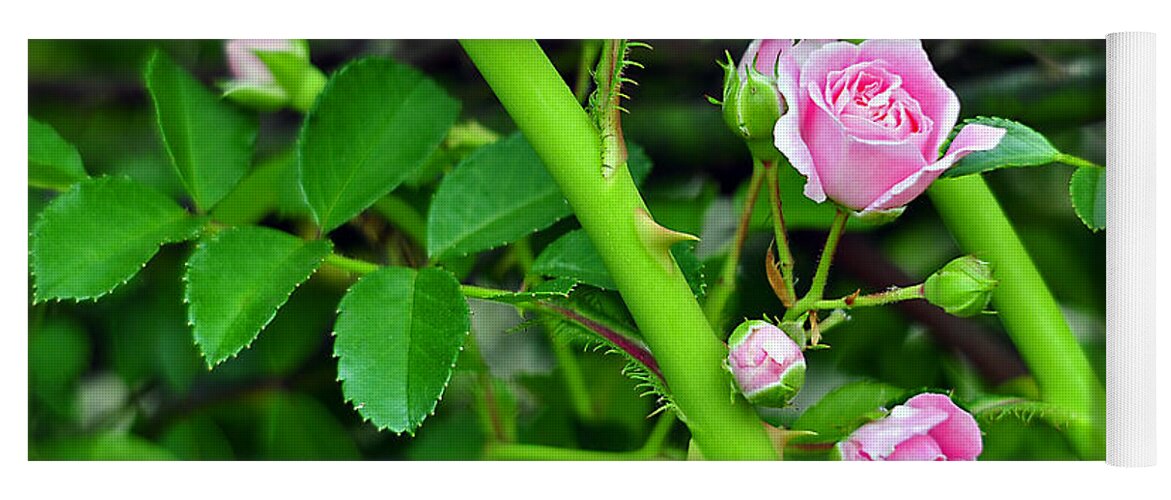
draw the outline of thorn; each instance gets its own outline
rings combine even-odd
[[[672,230],[658,224],[646,210],[640,207],[636,209],[635,215],[636,219],[636,228],[640,238],[647,247],[665,252],[667,257],[671,256],[669,252],[671,246],[677,243],[685,241],[701,241],[698,236]]]

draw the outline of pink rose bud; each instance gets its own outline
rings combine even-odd
[[[800,346],[779,328],[765,321],[753,320],[744,322],[734,330],[729,339],[729,355],[726,362],[727,368],[731,371],[736,386],[749,401],[758,406],[779,408],[786,406],[804,385],[805,363]]]
[[[325,84],[327,78],[310,62],[307,42],[300,40],[274,40],[230,40],[225,45],[226,58],[233,79],[223,84],[225,97],[244,105],[266,110],[276,109],[287,105],[303,111],[308,110]]]
[[[957,96],[935,72],[919,40],[868,40],[857,46],[848,42],[827,43],[811,53],[801,67],[798,84],[788,89],[778,85],[791,111],[777,123],[774,133],[775,145],[807,180],[803,193],[817,203],[829,199],[862,215],[899,210],[924,191],[939,175],[968,153],[995,148],[1006,130],[982,125],[964,126],[941,158],[940,149],[958,120],[960,105]]]
[[[275,80],[267,65],[256,55],[256,51],[294,54],[308,60],[308,53],[304,46],[291,40],[279,39],[238,39],[228,41],[225,46],[225,50],[230,71],[234,79],[238,82],[246,82],[259,84],[274,83]]]
[[[927,393],[915,396],[902,405],[894,407],[886,417],[866,424],[853,432],[848,439],[838,444],[837,449],[843,461],[954,461],[975,460],[983,450],[981,432],[974,418],[968,413],[956,406],[947,395]]]

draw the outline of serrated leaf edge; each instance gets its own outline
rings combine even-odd
[[[951,130],[946,140],[942,143],[938,152],[940,156],[944,155],[962,128],[974,123],[1001,128],[997,125],[1016,125],[1026,128],[1035,133],[1043,139],[1048,147],[1056,153],[1050,161],[1044,164],[1008,162],[1001,164],[996,167],[975,172],[960,174],[953,174],[954,168],[962,163],[962,158],[940,175],[941,178],[952,178],[970,175],[977,175],[982,173],[1005,168],[1014,168],[1038,166],[1055,162],[1061,153],[1048,138],[1028,125],[1008,118],[982,115],[965,119]],[[1005,128],[1007,134],[1008,128]]]
[[[63,302],[70,299],[75,303],[80,303],[85,300],[96,301],[110,294],[119,287],[126,284],[138,274],[138,270],[134,271],[124,279],[107,290],[94,295],[80,296],[63,296],[45,297],[41,296],[36,272],[38,258],[33,249],[34,245],[30,244],[28,254],[31,259],[30,266],[30,274],[33,278],[33,305],[37,305],[50,302]],[[45,223],[45,217],[53,203],[68,196],[73,195],[85,185],[94,184],[98,182],[107,183],[116,178],[137,183],[127,176],[105,176],[93,177],[76,182],[70,186],[68,190],[57,197],[37,215],[37,219],[28,235],[36,239],[41,228]],[[147,259],[140,265],[139,270],[144,269],[159,251],[163,245],[185,242],[197,237],[201,234],[205,226],[201,223],[193,226],[192,230],[183,237],[175,238],[165,238],[156,245],[155,249]],[[190,217],[194,220],[205,221],[206,217],[193,217],[188,213],[185,217]],[[146,186],[140,186],[147,190],[151,189]]]
[[[1084,225],[1094,233],[1097,233],[1107,228],[1104,226],[1098,227],[1090,221],[1086,219],[1078,208],[1078,204],[1075,200],[1074,187],[1075,180],[1078,174],[1082,169],[1091,168],[1102,168],[1100,167],[1078,167],[1071,175],[1069,183],[1069,192],[1071,205],[1075,214]]]
[[[411,422],[410,410],[407,415],[408,427],[401,429],[396,429],[387,424],[375,421],[374,417],[367,415],[365,411],[365,402],[360,402],[347,391],[347,380],[339,372],[335,381],[340,383],[342,387],[343,402],[349,404],[359,413],[364,423],[370,423],[379,431],[388,430],[400,436],[404,433],[413,438],[416,430],[421,427],[427,416],[434,416],[438,403],[442,400],[453,377],[455,368],[459,358],[464,350],[470,334],[470,310],[467,306],[466,300],[462,300],[463,310],[467,312],[468,325],[460,336],[460,344],[451,362],[441,389],[435,400],[431,402],[430,407],[423,410],[424,417],[416,423]],[[341,316],[344,302],[354,288],[366,277],[364,276],[348,288],[337,306],[336,315]],[[412,269],[414,276],[412,280],[412,308],[413,310],[415,288],[414,283],[422,269]],[[342,356],[337,350],[336,341],[330,355],[334,358],[340,360]],[[450,272],[440,268],[429,268],[434,269],[447,275],[458,284],[458,280]],[[333,337],[337,337],[336,322],[335,327],[329,334]],[[383,270],[392,268],[387,266]]]
[[[193,341],[210,372],[216,366],[231,359],[235,359],[244,349],[249,349],[259,336],[272,321],[281,307],[287,302],[292,293],[316,273],[330,252],[326,252],[312,269],[289,290],[274,308],[257,331],[248,342],[226,355],[222,356],[215,360],[210,359],[200,343],[194,331],[198,329],[194,315],[193,302],[190,295],[191,291],[189,278],[192,270],[191,262],[201,251],[205,251],[206,246],[219,241],[223,234],[241,228],[232,228],[216,234],[208,240],[201,241],[184,264],[184,273],[182,279],[184,286],[183,302],[187,307],[187,326],[192,328]],[[328,240],[305,241],[301,249],[315,241],[325,241],[332,252],[332,243]]]
[[[380,57],[365,57],[347,63],[330,76],[303,120],[297,135],[296,145],[297,175],[297,187],[308,208],[314,223],[324,233],[330,232],[345,223],[344,219],[328,229],[324,224],[337,208],[337,204],[346,189],[341,189],[325,214],[318,214],[316,208],[309,198],[304,186],[305,145],[307,141],[307,133],[311,123],[315,122],[322,102],[334,87],[339,78],[359,67],[371,64],[390,63],[409,70],[419,83],[433,86],[456,103],[455,119],[457,118],[462,104],[453,97],[439,84],[415,67]],[[391,192],[410,176],[408,172],[398,183],[388,187],[383,193],[364,203],[365,207],[357,212],[360,213]],[[446,132],[429,147],[433,151],[446,139]],[[404,100],[404,104],[419,89],[421,85],[415,85]],[[355,169],[348,174],[346,186],[348,186],[353,177]],[[416,169],[422,165],[430,155],[425,155]],[[391,120],[396,114],[393,114],[385,120]]]

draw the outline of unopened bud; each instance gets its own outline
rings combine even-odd
[[[984,311],[988,305],[998,281],[993,278],[991,264],[969,255],[955,259],[928,278],[924,284],[924,296],[931,303],[942,308],[950,314],[961,317],[974,316]]]
[[[806,365],[801,347],[779,328],[765,321],[751,320],[743,323],[734,330],[729,339],[729,355],[725,364],[732,374],[737,387],[747,400],[758,406],[777,408],[786,406],[800,390],[804,383]]]
[[[763,160],[776,159],[780,154],[773,144],[773,130],[777,121],[786,111],[787,107],[784,99],[777,89],[775,76],[766,75],[757,70],[757,66],[742,61],[738,69],[733,63],[729,54],[727,61],[721,64],[725,71],[725,76],[722,102],[724,119],[729,128],[744,140],[754,155]],[[754,58],[758,55],[751,50],[744,56]]]
[[[271,110],[289,106],[307,112],[326,83],[326,76],[310,63],[308,45],[304,40],[231,40],[225,44],[225,53],[233,79],[223,84],[224,96],[243,105],[264,110]]]

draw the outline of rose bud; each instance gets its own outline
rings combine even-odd
[[[977,124],[964,127],[951,143],[946,153],[940,156],[940,149],[955,125],[961,108],[957,96],[935,72],[919,40],[868,40],[858,45],[847,42],[828,43],[815,50],[801,66],[798,88],[783,92],[791,111],[778,122],[774,131],[775,146],[807,180],[804,194],[815,202],[830,200],[863,216],[882,213],[895,214],[920,194],[943,172],[968,153],[995,148],[1006,130]]]
[[[732,374],[736,386],[749,402],[759,406],[778,408],[786,406],[803,386],[805,373],[805,362],[800,346],[779,328],[765,321],[754,320],[744,322],[734,330],[729,339],[729,355],[726,361],[726,366]]]
[[[915,396],[902,405],[894,407],[886,417],[866,424],[854,431],[847,439],[835,447],[843,461],[954,461],[975,460],[983,450],[981,432],[974,418],[968,413],[956,406],[947,395],[926,393]]]
[[[924,297],[931,303],[943,309],[950,314],[961,317],[967,317],[979,314],[987,308],[998,281],[993,278],[991,264],[969,255],[955,259],[930,276],[924,284]]]
[[[230,40],[224,45],[227,61],[233,79],[223,84],[224,96],[244,105],[264,110],[271,110],[291,106],[304,112],[309,109],[326,82],[326,77],[310,63],[308,45],[304,40],[275,40]]]
[[[738,64],[734,66],[729,54],[727,63],[720,63],[725,71],[723,95],[723,116],[729,128],[744,140],[757,159],[774,161],[780,156],[773,143],[773,130],[778,119],[788,111],[786,99],[778,89],[778,79],[795,80],[800,68],[800,55],[806,55],[821,42],[801,42],[796,47],[791,39],[765,39],[752,42]]]

